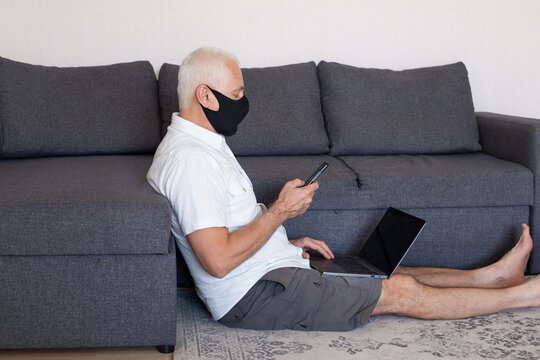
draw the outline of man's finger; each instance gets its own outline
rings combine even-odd
[[[291,180],[290,182],[293,187],[298,187],[304,185],[304,181],[300,179],[296,178],[298,179]]]
[[[324,241],[312,239],[313,242],[317,244],[318,248],[316,250],[320,252],[321,254],[327,258],[334,258],[334,256],[332,252],[329,247],[328,247]]]
[[[317,241],[313,239],[309,239],[305,246],[309,248],[317,251],[325,257],[325,258],[330,259],[334,257],[333,255],[327,246],[325,246],[324,242],[320,241]]]
[[[323,248],[324,248],[331,258],[332,258],[336,257],[334,255],[328,246],[324,241],[320,240],[313,240],[319,242]]]
[[[319,185],[317,181],[316,181],[311,184],[305,187],[307,188],[311,191],[313,191],[313,192],[317,190],[318,188],[319,190]]]

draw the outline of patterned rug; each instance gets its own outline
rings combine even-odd
[[[178,335],[174,359],[272,360],[329,359],[333,360],[346,359],[428,359],[439,358],[472,359],[540,359],[540,309],[520,309],[463,320],[445,321],[424,321],[395,316],[378,316],[373,318],[369,324],[350,332],[304,332],[288,330],[274,331],[258,331],[229,328],[213,320],[192,289],[178,289]]]

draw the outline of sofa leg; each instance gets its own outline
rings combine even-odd
[[[156,346],[157,350],[161,353],[169,354],[170,353],[174,352],[175,348],[175,345],[159,345],[161,346]]]

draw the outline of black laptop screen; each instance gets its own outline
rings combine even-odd
[[[424,225],[425,221],[396,209],[389,208],[375,230],[363,246],[358,256],[367,261],[378,268],[389,276],[397,266],[412,244]]]

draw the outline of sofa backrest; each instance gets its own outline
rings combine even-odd
[[[321,111],[319,86],[315,62],[308,63],[262,68],[242,69],[245,86],[245,94],[249,99],[250,111],[238,128],[238,132],[234,136],[226,138],[228,144],[235,155],[298,155],[319,154],[328,153],[328,140]],[[178,111],[177,85],[178,65],[164,64],[159,72],[159,94],[163,127],[164,131],[170,123],[172,113]]]
[[[472,152],[481,150],[477,125],[467,71],[463,63],[399,71],[355,67],[341,64],[322,61],[318,66],[318,73],[320,82],[322,107],[331,145],[330,154],[335,155],[400,154],[427,154]]]
[[[142,61],[104,66],[84,67],[67,67],[63,68],[33,65],[0,58],[0,156],[6,158],[70,155],[134,153],[152,153],[160,142],[160,130],[158,88],[154,70],[149,62]]]

